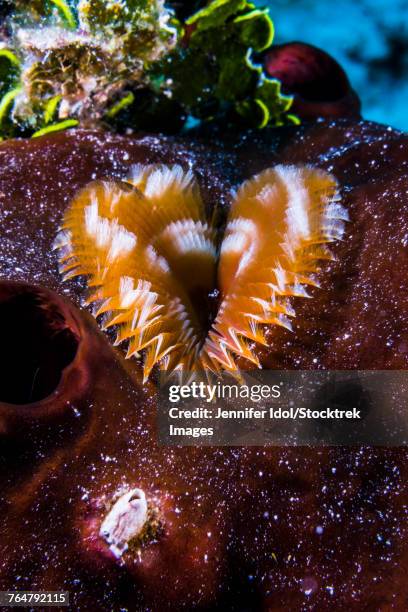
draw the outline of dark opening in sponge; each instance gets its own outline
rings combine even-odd
[[[0,354],[0,401],[15,404],[26,404],[42,400],[51,394],[58,386],[64,369],[72,362],[76,354],[79,340],[75,329],[69,324],[58,300],[54,300],[51,293],[29,285],[3,282],[0,286],[0,319],[2,323]]]

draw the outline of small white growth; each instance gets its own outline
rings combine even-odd
[[[135,235],[128,231],[115,220],[110,220],[106,218],[99,216],[98,209],[98,203],[94,201],[84,209],[85,223],[85,228],[88,235],[94,239],[98,248],[109,248],[107,256],[108,262],[111,263],[117,259],[126,255],[133,250],[136,245],[137,240]]]
[[[146,523],[148,516],[148,510],[146,497],[143,489],[135,488],[122,495],[115,503],[107,515],[102,523],[99,534],[108,544],[111,551],[116,558],[120,558],[128,548],[129,541],[138,536],[142,531]]]

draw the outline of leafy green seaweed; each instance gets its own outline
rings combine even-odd
[[[257,55],[271,45],[275,30],[267,9],[261,9],[246,0],[211,0],[185,19],[179,20],[173,10],[164,4],[164,0],[37,0],[27,3],[22,0],[15,0],[13,13],[7,24],[6,35],[0,43],[0,137],[38,135],[78,125],[122,130],[131,128],[172,132],[181,129],[188,117],[203,121],[260,128],[298,122],[289,111],[293,99],[282,94],[279,82],[266,77],[260,64],[256,62]]]

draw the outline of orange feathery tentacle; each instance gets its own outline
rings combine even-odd
[[[290,319],[295,315],[289,299],[296,296],[308,297],[307,285],[317,285],[314,275],[319,269],[319,260],[332,258],[327,244],[342,237],[347,214],[339,202],[336,180],[329,173],[309,167],[281,166],[266,170],[242,185],[233,201],[219,257],[216,248],[216,231],[206,219],[198,186],[191,172],[176,166],[135,166],[126,182],[99,181],[91,183],[76,196],[66,214],[62,229],[56,240],[61,269],[65,279],[85,274],[93,291],[87,302],[96,303],[95,316],[102,317],[102,328],[117,327],[116,344],[128,341],[127,357],[143,353],[145,380],[157,362],[170,371],[207,370],[218,374],[224,370],[237,374],[237,356],[259,366],[253,343],[265,344],[264,325],[279,325],[291,329]],[[217,284],[221,294],[221,303],[212,328],[208,330],[208,298]]]
[[[215,283],[216,269],[216,254],[213,230],[205,220],[204,209],[198,187],[191,172],[184,172],[180,166],[140,166],[134,168],[128,182],[92,182],[75,197],[66,215],[55,245],[59,250],[61,271],[66,279],[79,275],[88,275],[88,285],[95,288],[88,301],[97,303],[96,316],[103,315],[103,328],[118,325],[117,344],[128,340],[128,357],[144,352],[144,374],[146,379],[155,364],[172,352],[176,352],[175,361],[188,364],[203,341],[203,332],[196,301],[198,296],[211,290]]]
[[[255,343],[266,344],[262,328],[266,325],[277,325],[292,329],[290,320],[295,314],[288,297],[308,297],[306,285],[317,285],[313,274],[319,271],[319,260],[332,258],[326,244],[342,237],[347,213],[340,204],[336,180],[329,173],[309,167],[277,166],[261,173],[242,185],[232,205],[221,250],[218,275],[218,285],[222,295],[220,309],[203,349],[203,362],[208,363],[208,356],[227,370],[237,370],[236,356],[242,357],[259,366],[256,355],[251,345]]]

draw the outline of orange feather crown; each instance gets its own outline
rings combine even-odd
[[[336,179],[325,171],[306,166],[278,166],[268,169],[243,183],[233,198],[225,230],[220,246],[216,228],[206,217],[198,185],[191,171],[185,171],[179,166],[137,165],[124,182],[104,180],[90,183],[74,197],[65,215],[62,227],[55,242],[64,279],[86,274],[92,292],[87,302],[96,303],[95,316],[102,316],[102,328],[117,326],[116,344],[128,341],[127,357],[142,353],[145,381],[157,362],[168,371],[205,369],[217,373],[238,371],[237,358],[243,358],[259,366],[255,350],[256,343],[265,344],[264,326],[277,325],[291,329],[291,319],[295,314],[290,301],[293,296],[308,297],[307,286],[317,286],[315,275],[319,268],[319,261],[333,258],[327,244],[341,238],[348,215],[340,201]],[[214,294],[219,294],[218,310],[211,321],[208,304]]]

